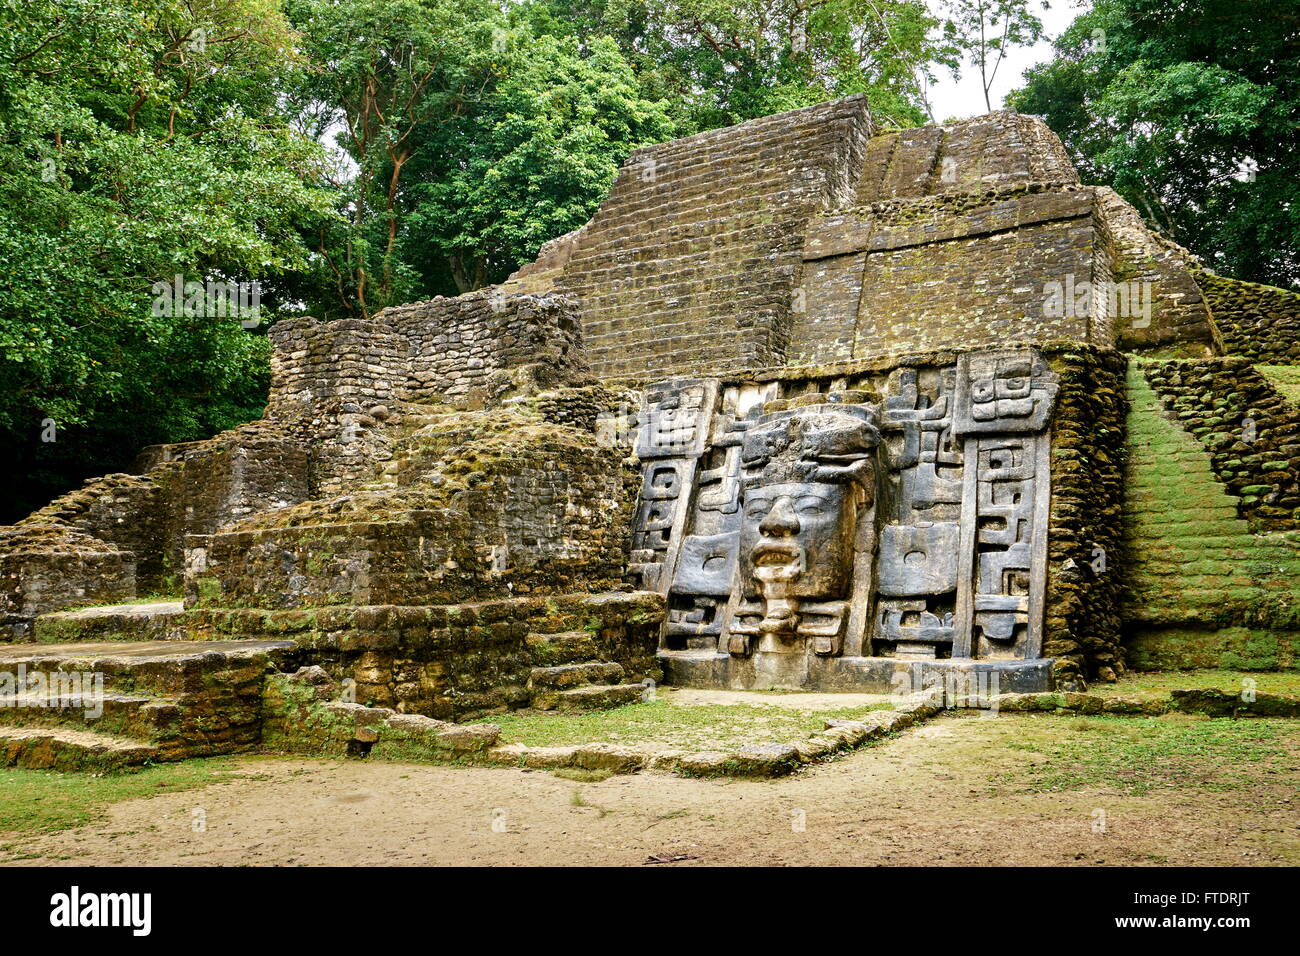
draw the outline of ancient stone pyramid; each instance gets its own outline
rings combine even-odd
[[[710,686],[885,690],[953,679],[1010,690],[1072,688],[1122,672],[1125,662],[1282,665],[1294,660],[1300,511],[1300,295],[1212,275],[1182,248],[1157,236],[1113,190],[1081,185],[1059,140],[1037,119],[1006,112],[900,132],[877,131],[862,97],[851,97],[635,151],[588,225],[555,241],[499,287],[387,309],[369,321],[284,320],[273,327],[273,382],[264,419],[198,443],[146,448],[134,473],[96,479],[0,533],[0,631],[16,661],[37,641],[75,650],[77,641],[232,641],[266,657],[265,668],[320,667],[333,680],[354,680],[359,701],[434,718],[466,718],[508,707],[604,707],[638,698],[643,677]],[[177,599],[145,608],[65,611],[161,593]]]

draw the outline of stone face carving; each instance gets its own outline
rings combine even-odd
[[[864,407],[826,405],[780,413],[755,423],[746,437],[741,458],[746,471],[741,537],[741,589],[746,602],[738,610],[730,628],[734,639],[760,635],[767,649],[777,649],[777,642],[800,634],[813,638],[815,654],[829,655],[838,651],[849,600],[858,526],[875,502],[874,450],[880,441],[873,410]],[[743,640],[733,640],[730,649],[741,654],[747,649]]]
[[[664,648],[722,653],[734,660],[753,659],[753,672],[777,686],[799,685],[797,659],[844,657],[1018,659],[1039,655],[1046,574],[1046,528],[1050,489],[1048,428],[1058,386],[1053,375],[1035,349],[965,353],[954,364],[903,366],[879,377],[875,392],[843,390],[776,401],[772,390],[740,402],[737,389],[706,380],[671,380],[647,389],[637,446],[644,467],[633,542],[633,572],[669,598]]]

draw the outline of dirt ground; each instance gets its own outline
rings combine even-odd
[[[642,774],[583,783],[541,771],[440,767],[380,762],[249,757],[237,760],[239,778],[196,790],[116,803],[102,822],[20,841],[11,864],[192,865],[530,865],[645,865],[652,857],[673,866],[736,864],[1001,865],[1300,864],[1300,828],[1294,760],[1284,772],[1251,774],[1228,789],[1169,787],[1138,794],[1102,785],[1051,791],[1023,786],[1040,754],[1017,748],[1017,740],[1039,731],[1030,716],[983,720],[968,714],[947,716],[837,761],[776,781],[717,781]],[[1283,745],[1291,756],[1300,750],[1293,734]]]

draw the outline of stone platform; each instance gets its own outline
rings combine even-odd
[[[657,654],[667,684],[700,688],[746,690],[779,689],[832,692],[883,693],[915,692],[939,686],[958,696],[975,695],[982,698],[1004,693],[1035,693],[1053,690],[1052,658],[1020,660],[909,660],[880,657],[809,658],[806,679],[795,685],[765,673],[752,658],[742,658],[707,650],[662,650]]]
[[[79,642],[67,644],[22,644],[0,647],[0,765],[62,770],[117,770],[146,763],[238,752],[255,746],[261,739],[263,689],[266,678],[295,646],[292,641],[240,641],[212,642],[164,641]]]

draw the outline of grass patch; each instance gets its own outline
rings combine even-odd
[[[557,777],[578,782],[590,783],[601,782],[608,779],[614,775],[612,770],[592,770],[576,767],[565,767],[553,770],[552,774]]]
[[[824,718],[859,719],[872,710],[891,708],[890,703],[819,711],[808,711],[742,704],[681,706],[661,700],[634,703],[615,709],[577,714],[541,713],[494,716],[491,721],[502,729],[502,740],[532,746],[563,746],[599,742],[645,745],[654,749],[723,750],[748,743],[791,743],[822,729]]]
[[[1293,404],[1300,405],[1300,366],[1256,365],[1256,369],[1270,382],[1277,391]]]
[[[110,806],[117,802],[204,787],[230,778],[232,764],[228,758],[218,757],[152,765],[137,772],[96,776],[84,774],[10,768],[0,769],[0,841],[0,850],[13,851],[15,844],[13,838],[18,835],[55,832],[92,823],[105,817]]]
[[[1162,718],[1096,717],[1030,717],[1019,720],[1024,732],[1005,744],[1010,750],[1023,752],[1027,758],[1006,784],[1014,792],[1039,792],[1099,789],[1135,796],[1164,788],[1208,792],[1228,791],[1268,783],[1293,785],[1300,780],[1300,729],[1293,721],[1265,719],[1231,720],[1171,715]]]
[[[1300,670],[1248,672],[1224,669],[1190,670],[1142,672],[1128,672],[1116,683],[1097,683],[1090,685],[1090,692],[1106,697],[1127,696],[1150,698],[1165,698],[1174,689],[1219,689],[1231,694],[1243,690],[1243,680],[1253,680],[1257,691],[1300,696]]]

